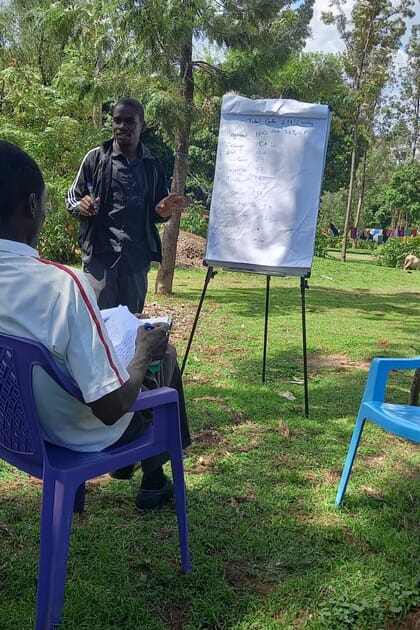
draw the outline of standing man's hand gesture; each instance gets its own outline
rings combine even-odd
[[[96,214],[98,205],[100,200],[99,198],[94,199],[90,196],[86,194],[81,200],[79,204],[79,211],[81,216],[91,216]]]
[[[161,200],[156,206],[155,210],[162,218],[171,216],[172,213],[176,211],[183,211],[190,204],[190,199],[187,197],[178,193],[173,192]]]

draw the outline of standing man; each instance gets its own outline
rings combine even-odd
[[[184,210],[187,204],[186,198],[176,193],[169,194],[161,161],[139,140],[144,129],[144,108],[138,100],[124,97],[115,106],[113,112],[113,139],[88,152],[84,158],[66,199],[69,212],[80,221],[79,243],[82,250],[83,269],[96,295],[99,309],[110,308],[121,304],[127,306],[131,312],[142,312],[147,291],[147,277],[151,261],[161,261],[161,243],[156,224],[167,221],[175,210]]]

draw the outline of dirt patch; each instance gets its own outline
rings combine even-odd
[[[180,339],[187,339],[192,328],[196,312],[196,308],[191,308],[190,304],[183,304],[175,305],[168,303],[164,306],[152,300],[153,288],[149,288],[144,308],[144,312],[150,317],[155,317],[163,315],[172,317],[174,324],[171,334],[171,338],[176,346],[176,341]],[[206,270],[203,261],[205,252],[206,240],[200,236],[186,232],[180,230],[179,235],[176,259],[176,266],[187,269],[190,268],[200,268]]]
[[[398,622],[390,623],[386,624],[386,630],[420,630],[420,608],[417,608],[409,613],[404,619]]]
[[[191,233],[180,231],[178,239],[176,259],[176,265],[183,268],[204,268],[203,261],[205,253],[206,241],[203,237]]]
[[[378,257],[372,254],[366,253],[368,254],[354,253],[350,250],[346,250],[346,261],[363,261],[376,262]],[[332,250],[328,250],[328,256],[337,259],[341,259],[341,252],[336,251]]]
[[[188,606],[187,602],[181,600],[179,601],[170,601],[163,606],[160,616],[168,630],[182,630],[185,626],[187,620],[187,616]]]
[[[337,353],[328,355],[312,354],[308,354],[308,365],[311,370],[316,370],[328,368],[332,368],[338,371],[342,371],[354,368],[368,370],[372,360],[367,358],[356,361],[349,359],[345,353]]]
[[[210,428],[206,429],[203,429],[193,434],[193,439],[194,443],[204,447],[213,447],[218,445],[227,443],[221,434],[217,430]]]

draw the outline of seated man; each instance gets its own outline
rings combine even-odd
[[[35,161],[13,144],[0,140],[0,296],[0,332],[33,339],[47,347],[60,367],[75,380],[83,395],[84,404],[70,396],[39,368],[34,374],[34,395],[45,439],[52,443],[79,451],[98,451],[128,442],[139,434],[150,420],[144,413],[128,411],[142,388],[148,389],[166,385],[179,390],[181,430],[184,448],[190,443],[181,378],[174,349],[168,345],[167,325],[161,324],[150,330],[140,327],[137,336],[134,357],[126,369],[121,364],[110,341],[92,290],[82,274],[68,267],[40,258],[35,248],[45,217],[46,190],[42,174]],[[143,476],[135,504],[140,510],[156,508],[173,496],[173,484],[163,473],[162,465],[166,459],[164,455],[142,461]],[[157,375],[148,371],[149,364],[163,358]],[[129,478],[134,471],[123,469],[114,473],[117,478]]]

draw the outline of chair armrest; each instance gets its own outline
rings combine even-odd
[[[162,387],[157,389],[144,391],[140,392],[130,409],[130,411],[136,411],[153,408],[169,403],[175,402],[178,403],[178,394],[175,389],[167,387]]]
[[[410,358],[374,358],[372,361],[365,389],[363,397],[363,400],[369,400],[384,401],[386,386],[389,373],[392,370],[414,370],[420,367],[420,357],[414,357]]]

